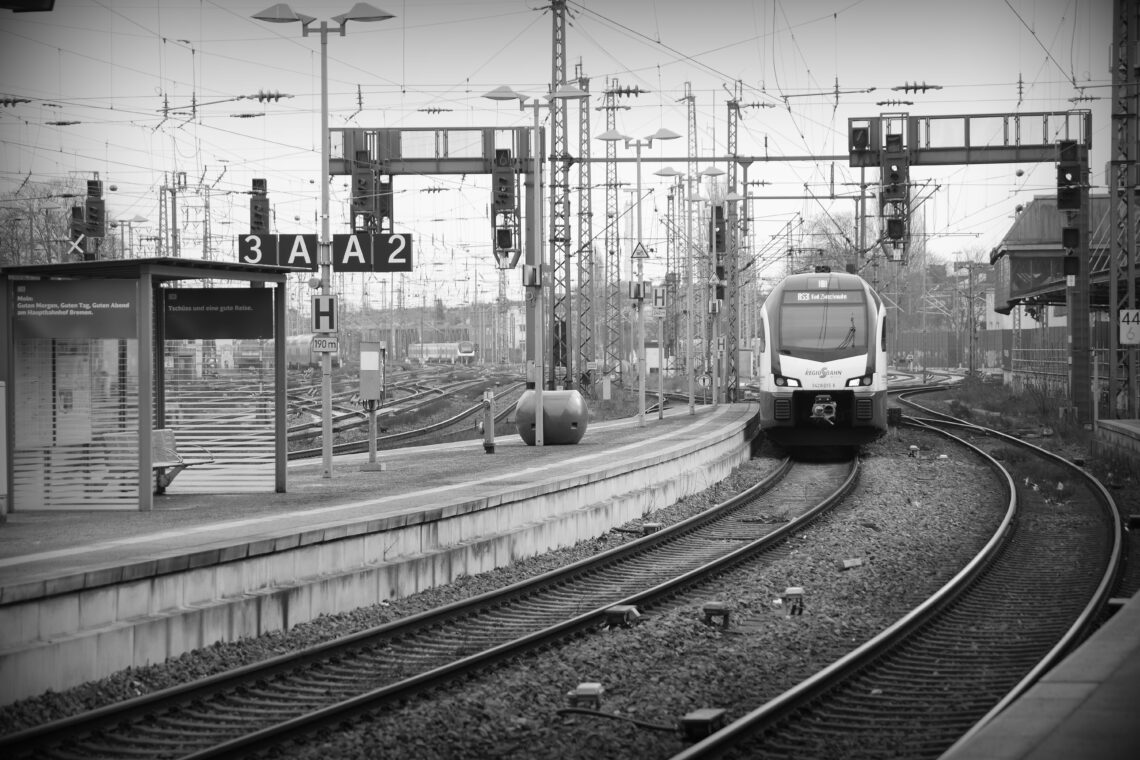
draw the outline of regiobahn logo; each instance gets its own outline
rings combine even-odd
[[[817,369],[808,369],[803,372],[804,376],[815,377],[824,380],[830,377],[837,377],[842,374],[840,370],[831,369],[824,367]]]

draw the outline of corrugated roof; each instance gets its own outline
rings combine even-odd
[[[1056,196],[1038,196],[1026,205],[1002,240],[994,249],[991,256],[991,263],[1006,249],[1023,249],[1034,246],[1059,249],[1061,242],[1061,229],[1068,224],[1067,213],[1056,209]],[[1091,195],[1090,200],[1090,249],[1108,246],[1108,224],[1109,200],[1107,195]]]

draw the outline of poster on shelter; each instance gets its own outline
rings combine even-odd
[[[266,288],[221,288],[197,289],[179,288],[164,291],[165,338],[169,340],[186,340],[228,338],[235,339],[268,339],[273,337],[273,291]]]
[[[137,285],[135,280],[85,280],[81,281],[32,281],[15,283],[15,310],[13,326],[15,339],[32,338],[60,339],[69,338],[136,338]]]

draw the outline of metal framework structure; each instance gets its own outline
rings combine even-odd
[[[596,363],[594,340],[595,299],[592,194],[592,173],[590,160],[578,163],[578,183],[577,187],[579,256],[578,261],[578,383],[582,392],[592,396],[597,375],[589,369]],[[579,155],[589,156],[590,152],[590,110],[587,105],[579,109]],[[584,92],[589,92],[589,79],[583,75],[580,63],[576,68],[577,87]]]
[[[559,380],[557,368],[562,367],[564,374],[561,380],[568,388],[575,384],[571,329],[572,322],[570,209],[569,194],[569,171],[572,160],[567,149],[567,103],[561,99],[553,97],[550,101],[551,128],[550,160],[551,168],[548,184],[550,196],[549,228],[550,232],[550,259],[553,264],[553,293],[550,307],[553,361],[549,362],[547,387],[552,389]],[[552,44],[551,93],[566,81],[566,0],[552,0]]]
[[[736,401],[739,381],[737,363],[739,328],[739,292],[738,263],[741,238],[739,234],[737,208],[735,203],[729,203],[727,209],[725,236],[726,245],[725,258],[726,290],[725,309],[726,315],[725,338],[726,349],[724,386],[725,400],[730,403]],[[738,125],[742,84],[738,81],[735,85],[734,96],[727,103],[727,135],[726,150],[731,159],[728,163],[727,190],[729,194],[738,193]]]
[[[1136,309],[1136,261],[1140,243],[1140,198],[1137,193],[1140,182],[1140,79],[1137,75],[1140,64],[1140,0],[1113,0],[1113,41],[1111,50],[1112,102],[1111,120],[1112,140],[1107,175],[1110,226],[1108,288],[1110,314],[1116,316],[1121,309]],[[1109,398],[1114,402],[1123,385],[1128,389],[1125,412],[1129,418],[1137,418],[1137,363],[1140,359],[1140,350],[1131,347],[1131,358],[1122,369],[1119,359],[1109,362]],[[1119,332],[1110,329],[1110,356],[1124,358]],[[1110,416],[1117,416],[1116,404],[1110,402]]]
[[[616,142],[606,140],[605,157],[606,176],[605,189],[606,216],[603,239],[605,250],[605,276],[604,280],[605,300],[603,374],[611,377],[616,376],[620,384],[623,379],[621,353],[621,305],[620,286],[619,217]],[[616,104],[617,95],[622,94],[616,79],[611,81],[603,93],[602,109],[605,114],[607,132],[616,129],[616,110],[621,107]]]

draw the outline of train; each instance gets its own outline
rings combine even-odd
[[[435,343],[412,343],[408,345],[407,356],[408,360],[429,363],[474,364],[477,346],[473,341],[463,340],[457,342]]]
[[[821,266],[816,271],[789,275],[774,287],[760,309],[758,349],[758,399],[760,403],[760,427],[767,439],[784,448],[853,447],[875,440],[887,431],[887,310],[885,302],[864,279],[851,272],[833,272]]]

